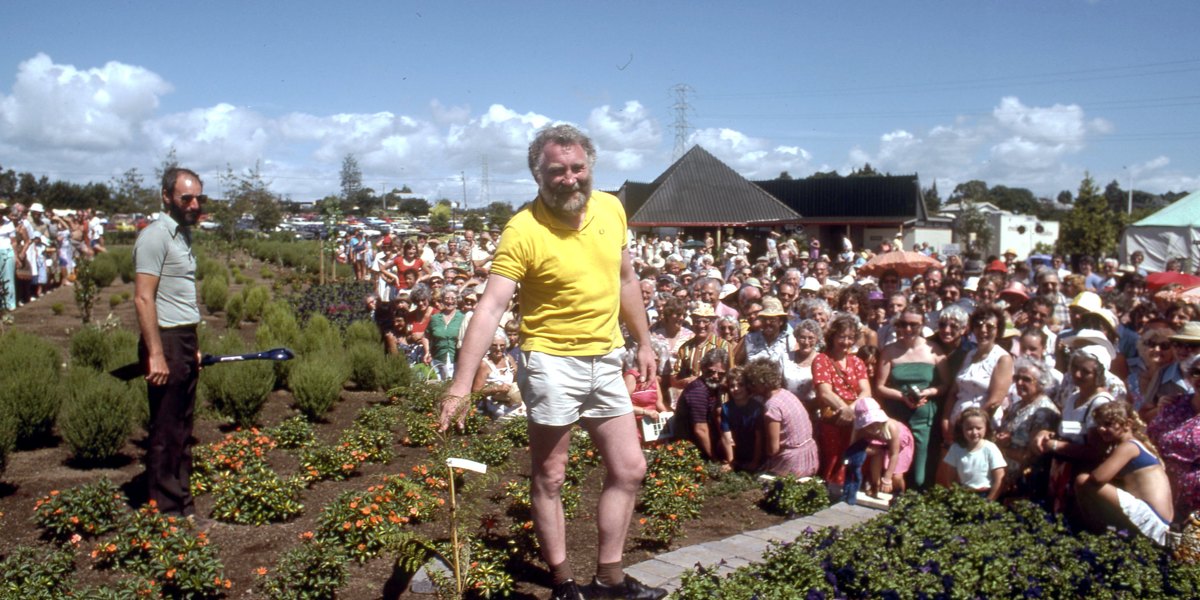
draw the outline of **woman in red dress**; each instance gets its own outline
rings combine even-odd
[[[843,315],[835,319],[830,325],[826,334],[826,350],[815,357],[812,364],[813,379],[819,410],[819,425],[817,431],[817,442],[819,454],[819,466],[818,475],[827,482],[841,484],[844,479],[843,455],[849,445],[853,429],[854,415],[853,404],[859,398],[870,397],[871,392],[866,365],[851,352],[859,337],[859,322],[855,316]]]

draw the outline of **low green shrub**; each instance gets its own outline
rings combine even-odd
[[[339,331],[330,320],[320,315],[315,315],[308,319],[302,330],[297,349],[302,356],[319,355],[329,355],[340,354],[343,348],[343,341]]]
[[[110,308],[115,308],[121,304],[122,304],[123,300],[122,296],[118,294],[110,296],[109,300]]]
[[[248,321],[257,322],[262,319],[266,307],[271,301],[271,295],[270,291],[267,287],[259,285],[253,285],[243,289],[242,293],[243,301],[243,318]]]
[[[212,279],[221,279],[227,286],[229,281],[229,276],[228,271],[224,264],[217,260],[212,259],[205,256],[199,256],[197,260],[196,279],[205,282]]]
[[[503,420],[500,430],[515,448],[523,448],[529,446],[529,435],[527,419],[521,418],[511,418]]]
[[[66,596],[71,588],[69,575],[74,569],[74,557],[72,549],[41,546],[20,546],[8,553],[0,564],[0,592],[6,598],[19,598],[23,600],[58,600]]]
[[[226,305],[229,300],[229,292],[228,283],[223,279],[219,277],[208,277],[203,280],[200,292],[201,300],[210,314],[215,314],[225,309]]]
[[[110,376],[85,368],[75,368],[67,373],[63,405],[58,418],[58,429],[75,459],[87,462],[100,462],[119,455],[133,429],[132,408],[133,401],[130,387]]]
[[[61,316],[65,311],[65,305],[61,302],[57,302],[51,305],[51,310],[55,316]]]
[[[91,262],[91,276],[93,280],[99,288],[104,288],[109,287],[118,276],[119,272],[117,261],[108,253],[100,253],[95,255]]]
[[[132,248],[128,247],[117,247],[108,249],[107,254],[112,257],[117,267],[119,275],[123,283],[128,284],[134,282],[136,274]]]
[[[273,438],[280,448],[290,449],[299,448],[312,443],[315,439],[315,429],[311,422],[302,415],[296,415],[281,422],[277,425],[267,430],[267,434]]]
[[[5,403],[0,402],[0,474],[3,473],[7,465],[7,461],[9,456],[15,447],[17,438],[17,419],[13,410]]]
[[[262,408],[274,386],[275,376],[272,365],[267,361],[246,361],[208,367],[201,372],[200,385],[204,388],[206,398],[218,412],[240,426],[250,427],[256,424]],[[218,354],[239,354],[245,352],[245,346],[237,335],[225,335],[218,341],[216,349]]]
[[[262,319],[255,333],[256,343],[261,348],[287,347],[297,350],[300,337],[300,327],[290,307],[286,302],[276,301],[267,305],[264,309]],[[286,387],[293,361],[275,361],[274,366],[277,387]]]
[[[138,335],[132,331],[118,327],[106,328],[87,324],[72,334],[69,343],[69,356],[72,365],[100,371],[107,371],[137,361],[137,351]]]
[[[808,515],[827,508],[830,504],[827,490],[823,481],[816,477],[801,479],[791,475],[785,475],[764,484],[764,496],[761,503],[762,508],[768,512],[786,516],[790,519]]]
[[[407,388],[414,382],[415,376],[405,356],[400,353],[385,355],[383,366],[377,388],[389,393],[395,390]]]
[[[269,600],[324,600],[335,598],[339,590],[348,580],[347,557],[340,545],[332,541],[316,538],[312,531],[300,534],[301,546],[284,551],[274,569],[260,568],[256,571],[260,578],[255,588]]]
[[[386,356],[381,345],[360,341],[347,343],[346,353],[351,369],[350,379],[354,381],[359,389],[373,391],[382,390],[383,378]]]
[[[49,439],[62,402],[62,391],[60,387],[57,365],[49,366],[36,356],[8,353],[3,360],[8,361],[6,372],[0,382],[0,410],[6,410],[16,418],[16,443],[23,447],[35,446]]]
[[[382,348],[382,337],[377,326],[372,321],[366,320],[359,320],[353,322],[346,328],[344,336],[345,340],[345,344],[348,348],[352,343],[359,342],[374,344]]]
[[[228,300],[224,308],[226,315],[226,324],[227,328],[240,328],[244,315],[244,301],[242,295],[232,295]]]
[[[126,510],[127,500],[117,487],[105,476],[98,481],[63,490],[53,490],[47,495],[36,501],[34,508],[34,524],[43,531],[43,536],[59,543],[78,543],[81,539],[97,537],[113,529]]]
[[[339,398],[346,378],[343,365],[338,361],[318,356],[301,359],[293,366],[289,376],[289,386],[293,394],[297,409],[312,421],[319,421]]]

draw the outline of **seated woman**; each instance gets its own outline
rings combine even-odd
[[[1043,362],[1026,356],[1016,358],[1013,379],[1017,399],[1004,412],[1003,419],[995,434],[995,442],[1005,456],[1008,467],[1007,471],[1009,483],[1045,486],[1033,483],[1036,475],[1034,465],[1040,463],[1041,452],[1034,443],[1035,437],[1042,432],[1053,432],[1058,428],[1059,412],[1045,391],[1050,381],[1049,367]]]
[[[472,388],[473,393],[483,394],[484,411],[494,418],[501,418],[519,411],[523,406],[519,389],[514,381],[517,368],[515,361],[507,354],[508,342],[506,333],[501,329],[496,332],[476,374]]]
[[[1092,471],[1079,475],[1076,480],[1076,500],[1079,512],[1087,526],[1094,531],[1104,531],[1109,525],[1121,528],[1134,528],[1162,547],[1166,545],[1169,525],[1175,516],[1171,490],[1163,463],[1146,434],[1145,427],[1138,415],[1125,402],[1112,402],[1096,408],[1094,419],[1099,438],[1113,447],[1107,458]]]
[[[423,364],[430,353],[428,339],[423,336],[414,336],[409,332],[407,321],[403,312],[396,312],[393,317],[391,327],[383,332],[385,348],[388,354],[403,354],[410,365]]]
[[[743,367],[734,367],[726,374],[725,385],[728,398],[721,407],[720,428],[723,451],[724,470],[735,469],[749,471],[755,470],[761,462],[762,442],[763,433],[761,423],[763,407],[750,393],[745,382]]]
[[[638,419],[657,420],[661,413],[670,412],[664,401],[663,391],[661,385],[661,377],[649,377],[642,381],[636,364],[637,348],[635,344],[626,351],[623,361],[624,365],[623,378],[631,397],[634,416]],[[642,430],[639,426],[639,437]]]
[[[764,399],[763,418],[763,439],[765,460],[761,469],[777,475],[811,476],[817,472],[818,464],[817,447],[812,434],[812,425],[807,412],[797,398],[783,387],[783,374],[779,363],[769,358],[764,357],[750,361],[745,368],[745,381],[750,393]]]

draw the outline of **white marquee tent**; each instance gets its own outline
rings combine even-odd
[[[1122,263],[1128,263],[1128,256],[1139,249],[1145,256],[1143,267],[1151,271],[1161,271],[1170,258],[1181,258],[1187,261],[1184,268],[1195,267],[1196,257],[1200,257],[1200,191],[1196,191],[1178,200],[1165,208],[1126,228],[1121,244]]]

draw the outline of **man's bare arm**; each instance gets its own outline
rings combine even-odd
[[[509,302],[516,289],[516,282],[498,275],[491,275],[488,279],[483,296],[479,300],[469,324],[457,357],[454,377],[443,397],[440,425],[443,430],[447,428],[455,415],[465,408],[462,402],[466,395],[470,393],[475,374],[488,347],[491,343],[502,315],[506,310]]]
[[[134,302],[138,321],[139,329],[149,354],[149,363],[146,375],[147,382],[156,385],[164,385],[169,377],[169,368],[166,362],[159,332],[155,300],[160,277],[145,273],[137,273],[135,277],[135,289]]]
[[[622,250],[620,277],[621,282],[620,293],[620,315],[638,345],[638,364],[640,380],[644,382],[649,378],[657,375],[657,358],[651,346],[649,328],[641,295],[640,283],[633,268],[627,251]]]

